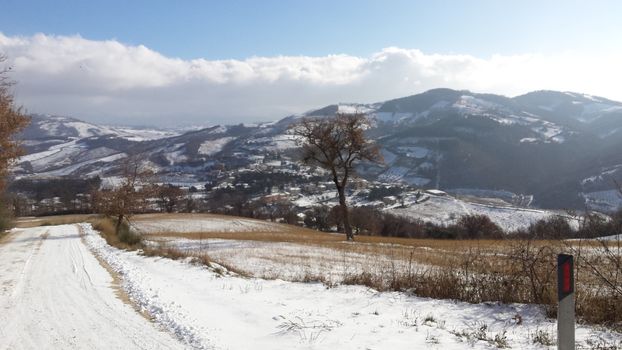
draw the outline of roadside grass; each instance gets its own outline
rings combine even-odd
[[[14,221],[10,218],[6,216],[3,216],[1,212],[0,215],[0,238],[6,234],[10,228],[12,228],[14,224]]]
[[[152,257],[161,257],[174,260],[189,259],[191,263],[207,266],[220,275],[228,275],[232,273],[244,277],[250,277],[252,275],[243,270],[238,268],[234,265],[223,262],[217,263],[208,255],[206,251],[200,250],[186,250],[171,246],[167,241],[158,241],[151,244],[146,244],[142,246],[141,253],[142,255]]]
[[[9,231],[0,230],[0,243],[4,242],[4,240],[5,240],[7,236],[8,238]]]
[[[61,225],[68,224],[72,224],[84,222],[89,222],[100,217],[99,215],[91,214],[77,214],[73,215],[59,215],[55,216],[33,217],[23,217],[15,219],[15,226],[18,228],[28,228],[40,226]]]
[[[103,237],[109,245],[122,249],[129,250],[136,250],[143,247],[142,241],[142,237],[131,229],[128,225],[124,223],[118,235],[116,232],[115,224],[112,219],[103,217],[94,217],[86,221],[91,223],[94,229],[100,232]]]

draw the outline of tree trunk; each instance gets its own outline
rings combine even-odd
[[[350,223],[349,214],[346,202],[345,189],[346,188],[338,187],[339,201],[341,209],[342,217],[344,228],[345,233],[348,241],[353,241],[354,237]]]
[[[124,216],[122,213],[120,216],[119,214],[117,221],[115,229],[115,233],[117,234],[118,237],[120,230],[121,226]]]

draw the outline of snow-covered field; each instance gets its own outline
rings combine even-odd
[[[273,223],[250,219],[220,217],[212,215],[206,215],[202,216],[194,215],[190,220],[188,215],[180,215],[176,218],[160,218],[154,219],[159,216],[146,215],[138,217],[133,221],[133,225],[142,232],[149,233],[160,233],[175,232],[180,233],[203,232],[253,232],[282,231],[281,226]]]
[[[451,301],[420,298],[397,292],[382,293],[360,286],[339,286],[330,288],[318,283],[297,283],[241,277],[189,262],[142,256],[138,253],[119,250],[110,246],[87,224],[16,229],[0,247],[0,262],[4,268],[0,271],[0,349],[76,348],[80,349],[103,348],[131,349],[135,348],[258,349],[404,349],[433,348],[456,349],[488,349],[503,345],[524,349],[547,348],[534,342],[539,334],[555,335],[555,322],[546,318],[539,307],[526,305],[469,304]],[[622,341],[622,335],[578,325],[577,340],[584,347],[589,339],[594,343]],[[97,260],[96,255],[121,279],[121,285],[133,304],[153,319],[153,324],[116,295],[111,275]]]
[[[323,284],[286,282],[279,280],[250,279],[233,276],[222,276],[204,267],[160,258],[147,258],[107,246],[99,236],[86,228],[88,245],[125,278],[126,289],[139,305],[153,315],[157,322],[167,328],[187,344],[195,347],[241,349],[406,349],[432,347],[441,347],[449,349],[478,348],[491,348],[495,336],[506,339],[510,346],[521,348],[540,348],[533,344],[533,338],[539,330],[554,334],[555,324],[544,317],[542,311],[535,306],[515,305],[475,305],[413,297],[400,293],[379,293],[364,287],[344,286],[327,289]],[[611,340],[618,336],[579,326],[577,339],[602,338]],[[468,339],[467,334],[473,334],[484,327],[483,333],[492,341]],[[523,319],[519,326],[515,320],[517,313]]]
[[[446,195],[448,196],[430,196],[430,199],[424,202],[415,204],[405,208],[393,208],[388,210],[396,214],[439,224],[453,224],[462,216],[471,214],[486,215],[494,222],[507,231],[526,228],[531,224],[541,219],[545,219],[555,215],[564,215],[568,220],[571,226],[576,228],[578,224],[578,220],[568,217],[565,214],[546,210],[520,208],[507,206],[507,207],[492,205],[488,205],[465,201]]]
[[[206,141],[201,144],[198,150],[199,154],[210,156],[215,154],[221,151],[227,144],[235,139],[234,137],[224,137],[218,139]]]
[[[153,237],[150,244],[157,246],[158,242],[165,242],[168,247],[173,247],[191,256],[208,255],[212,260],[227,266],[231,266],[249,276],[271,279],[277,278],[292,281],[305,281],[310,280],[321,281],[329,285],[339,284],[349,277],[358,276],[365,272],[383,279],[390,279],[389,271],[395,269],[402,271],[412,270],[422,271],[431,267],[408,260],[408,252],[413,250],[406,247],[403,252],[392,255],[387,252],[374,249],[367,250],[363,248],[359,251],[352,249],[340,249],[336,247],[279,242],[278,243],[252,240],[241,240],[210,238],[200,240],[169,237]],[[417,248],[416,251],[420,252],[426,248]],[[347,245],[347,241],[338,244]],[[393,253],[399,249],[390,249]]]

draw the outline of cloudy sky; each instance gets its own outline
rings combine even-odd
[[[582,92],[622,101],[622,58],[622,2],[618,1],[400,1],[298,1],[289,3],[281,1],[110,1],[92,2],[66,0],[50,2],[0,0],[0,53],[7,55],[12,78],[18,82],[15,88],[16,99],[30,112],[68,115],[89,121],[120,124],[167,126],[265,121],[339,102],[371,103],[418,93],[432,88],[445,87],[513,96],[535,90],[546,89]]]

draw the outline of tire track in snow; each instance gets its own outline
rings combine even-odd
[[[144,312],[159,325],[168,331],[185,344],[195,349],[214,349],[216,348],[209,340],[204,338],[200,329],[196,329],[185,324],[192,324],[192,322],[187,322],[182,323],[177,320],[181,319],[188,321],[188,316],[183,311],[176,308],[175,305],[166,304],[161,301],[156,293],[145,290],[141,286],[141,282],[143,278],[148,278],[148,276],[143,276],[136,268],[132,268],[125,265],[120,260],[113,252],[117,249],[108,245],[91,226],[90,224],[78,224],[85,240],[87,245],[96,256],[107,264],[112,270],[120,275],[123,282],[123,288],[130,298],[132,303],[138,306],[141,311]]]
[[[9,291],[0,293],[0,349],[44,349],[48,348],[97,349],[178,349],[184,347],[168,334],[159,330],[137,314],[135,310],[119,301],[109,287],[110,277],[107,271],[100,266],[79,237],[76,226],[63,225],[46,228],[48,234],[41,235],[42,228],[35,228],[15,231],[15,238],[0,246],[0,265],[5,266],[8,261],[23,260],[23,264],[4,271],[4,278],[19,280]]]

